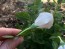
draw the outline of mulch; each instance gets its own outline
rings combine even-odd
[[[24,11],[24,5],[26,5],[22,2],[15,0],[0,0],[0,27],[15,28],[16,23],[19,23],[19,21],[16,17],[15,15],[17,11],[18,12]]]

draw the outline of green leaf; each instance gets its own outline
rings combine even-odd
[[[54,40],[52,43],[53,49],[58,49],[58,45]]]
[[[62,20],[62,14],[58,12],[55,12],[54,14],[55,22],[61,22]]]
[[[19,12],[15,14],[17,15],[15,16],[19,19],[23,19],[21,18],[28,20],[30,20],[30,16],[28,12]]]
[[[44,30],[40,29],[36,29],[33,33],[32,31],[32,35],[30,36],[32,36],[32,40],[35,42],[36,42],[40,44],[44,44],[50,41],[49,39],[50,35],[50,34],[47,30],[46,32],[44,28]],[[49,34],[48,35],[48,33],[49,33]]]
[[[39,5],[41,1],[42,0],[35,0],[34,3],[35,5]]]
[[[65,3],[65,0],[62,0],[62,3]]]
[[[61,4],[62,0],[58,0],[58,4]]]
[[[36,42],[40,44],[44,44],[45,43],[43,34],[42,30],[37,30],[33,32],[32,35],[32,39],[35,43]]]

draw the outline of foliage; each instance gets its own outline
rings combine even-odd
[[[23,11],[18,13],[16,13],[17,20],[18,18],[20,20],[24,23],[20,25],[21,24],[16,24],[16,27],[22,29],[24,29],[31,25],[34,21],[38,15],[41,11],[45,11],[50,12],[50,9],[51,11],[53,7],[54,8],[52,14],[53,12],[54,18],[54,23],[52,28],[48,29],[35,29],[34,31],[34,29],[27,32],[28,33],[30,33],[23,38],[25,39],[23,43],[18,46],[19,49],[57,49],[59,45],[59,38],[58,40],[57,36],[62,36],[62,30],[64,30],[65,28],[64,27],[64,23],[61,21],[63,21],[64,13],[59,12],[60,8],[58,8],[61,3],[61,0],[58,0],[58,3],[52,2],[54,3],[48,3],[44,4],[40,1],[42,0],[34,0],[33,4],[27,4],[27,8],[26,6],[27,11]]]

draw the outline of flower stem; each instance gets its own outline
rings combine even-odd
[[[60,38],[62,37],[59,36],[57,37],[61,40],[60,41],[61,44],[65,42]]]
[[[27,33],[25,32],[31,29],[38,27],[33,24],[31,26],[27,28],[22,31],[17,35],[16,36],[24,35],[23,36]]]
[[[25,32],[26,31],[31,29],[31,27],[29,27],[20,32],[17,36],[19,36]]]

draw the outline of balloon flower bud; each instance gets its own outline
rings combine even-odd
[[[38,28],[44,28],[48,29],[52,27],[53,25],[53,15],[51,13],[45,12],[41,12],[43,13],[40,13],[36,20],[35,19],[34,25],[38,26]]]
[[[58,49],[65,49],[65,42],[60,38],[62,37],[58,36],[60,40],[60,47],[59,45]]]
[[[59,49],[65,49],[65,45],[62,46],[61,44],[58,48]]]
[[[53,15],[51,13],[45,12],[41,12],[43,13],[40,13],[32,25],[21,32],[16,36],[23,35],[27,34],[23,32],[25,32],[25,31],[35,28],[43,28],[50,29],[53,25]]]

